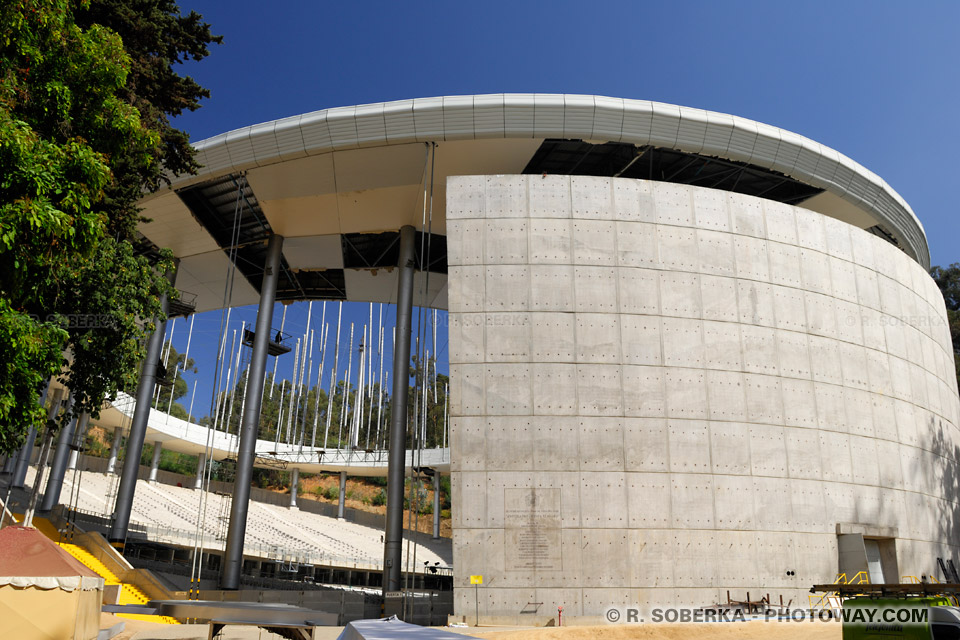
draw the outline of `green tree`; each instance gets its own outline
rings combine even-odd
[[[944,298],[949,326],[953,347],[956,372],[959,381],[960,379],[960,263],[954,263],[946,268],[935,266],[931,268],[930,273],[940,290]]]
[[[166,346],[169,351],[166,367],[165,380],[173,384],[164,384],[160,386],[158,398],[152,406],[166,413],[170,407],[170,414],[177,418],[188,419],[187,409],[178,402],[181,398],[185,398],[190,390],[188,382],[183,378],[183,372],[187,371],[196,374],[197,370],[193,357],[188,359],[177,351],[168,340]]]
[[[182,18],[174,2],[70,2],[66,0],[20,0],[0,4],[0,451],[18,447],[28,426],[42,424],[44,414],[35,399],[49,375],[58,375],[73,390],[75,410],[97,414],[104,398],[133,385],[146,334],[153,330],[152,319],[160,315],[159,297],[173,292],[162,275],[170,267],[169,253],[136,251],[137,202],[144,190],[156,189],[165,170],[176,173],[195,169],[186,135],[171,128],[167,117],[196,107],[205,90],[171,69],[180,60],[203,58],[210,42],[218,41],[195,13]]]

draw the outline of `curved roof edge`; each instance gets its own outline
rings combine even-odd
[[[727,114],[655,102],[585,95],[545,94],[492,94],[423,98],[327,109],[241,128],[196,143],[197,159],[203,166],[197,176],[182,176],[172,182],[175,188],[227,173],[273,164],[294,158],[343,150],[420,142],[499,138],[566,138],[653,145],[743,162],[779,172],[840,197],[886,224],[908,254],[928,269],[931,260],[923,226],[906,201],[880,177],[843,154],[800,135],[770,125]]]

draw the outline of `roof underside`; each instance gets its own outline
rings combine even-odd
[[[803,207],[867,230],[893,243],[924,266],[930,261],[924,229],[906,202],[882,178],[838,152],[789,131],[726,114],[652,102],[593,96],[530,94],[497,94],[429,98],[329,109],[246,127],[197,143],[200,174],[174,178],[173,188],[149,195],[143,202],[145,221],[140,226],[146,252],[167,246],[180,261],[177,286],[186,293],[195,293],[197,311],[257,302],[267,238],[274,233],[284,236],[282,270],[277,293],[278,300],[315,299],[396,302],[396,242],[399,229],[406,224],[431,233],[417,241],[425,271],[417,274],[423,294],[417,304],[446,307],[446,181],[450,176],[537,173],[585,175],[658,180],[742,193]],[[242,277],[230,279],[235,267]]]
[[[544,141],[525,169],[524,174],[563,174],[641,179],[686,184],[746,194],[796,205],[824,191],[778,172],[749,164],[649,145],[640,146],[626,143],[606,143],[596,144],[578,140],[549,139]]]

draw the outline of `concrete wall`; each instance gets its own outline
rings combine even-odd
[[[481,176],[449,178],[447,192],[456,614],[472,616],[475,598],[469,575],[485,576],[479,592],[481,616],[555,615],[557,605],[569,616],[599,616],[610,606],[699,605],[768,593],[806,607],[809,586],[834,580],[838,567],[837,530],[893,534],[902,575],[936,574],[936,556],[954,557],[958,515],[958,400],[952,352],[942,296],[923,268],[886,241],[844,223],[804,209],[748,196],[668,183],[572,176]]]

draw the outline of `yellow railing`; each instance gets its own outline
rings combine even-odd
[[[808,596],[809,605],[811,609],[824,608],[839,608],[842,604],[842,599],[837,591],[828,591],[819,596],[813,594]],[[860,571],[851,578],[848,578],[846,573],[838,573],[836,578],[833,584],[869,584],[869,574],[865,571]]]

